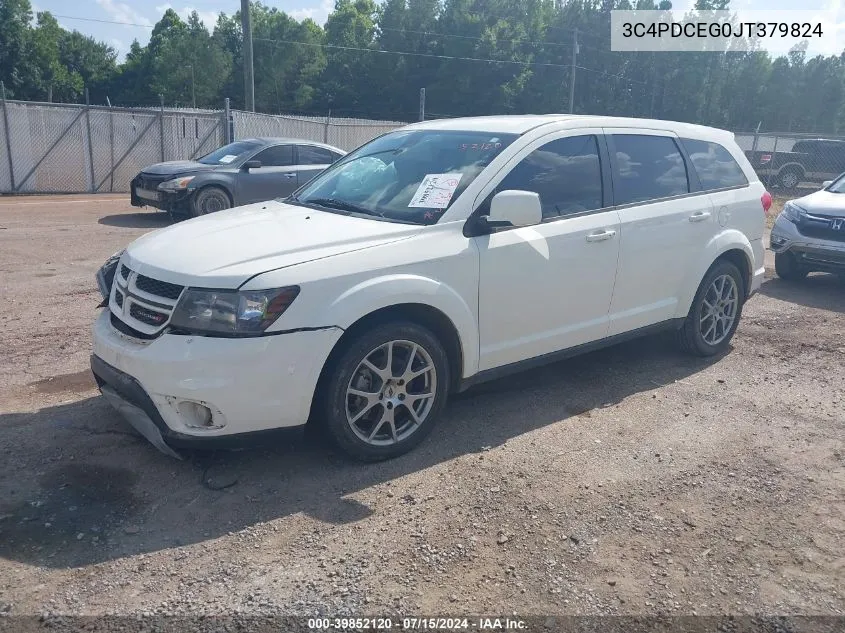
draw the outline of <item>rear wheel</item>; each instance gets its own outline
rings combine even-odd
[[[445,351],[436,336],[425,328],[410,322],[394,322],[378,326],[357,336],[346,345],[331,369],[332,373],[323,392],[322,417],[329,436],[338,447],[352,457],[366,461],[376,461],[395,457],[413,449],[430,433],[445,404],[450,380],[450,369]]]
[[[700,356],[712,356],[727,349],[739,323],[745,296],[743,277],[737,267],[729,261],[719,260],[710,269],[699,286],[688,315],[678,334],[680,347],[686,352]]]
[[[809,270],[801,266],[792,253],[788,252],[784,252],[775,254],[775,269],[778,276],[782,279],[789,281],[800,281],[807,277]]]
[[[227,209],[232,206],[231,201],[226,191],[219,187],[213,186],[209,186],[201,189],[194,194],[190,208],[192,217],[195,217]]]
[[[797,187],[801,180],[803,175],[798,169],[787,169],[779,174],[779,183],[783,189],[791,190],[797,188]]]

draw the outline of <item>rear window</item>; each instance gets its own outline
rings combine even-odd
[[[298,145],[299,165],[326,165],[335,162],[335,156],[330,150],[316,146],[304,145]]]
[[[739,165],[727,149],[718,143],[686,138],[682,138],[681,141],[690,157],[700,181],[703,190],[712,190],[747,185],[748,181]]]

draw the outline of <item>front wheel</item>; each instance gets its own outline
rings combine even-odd
[[[208,186],[201,189],[194,194],[192,202],[190,206],[191,216],[196,217],[230,208],[232,204],[226,191],[219,187],[213,186]]]
[[[728,347],[739,323],[745,295],[743,278],[737,267],[729,261],[719,260],[710,269],[700,284],[689,312],[679,333],[679,344],[684,351],[699,356],[710,356],[720,353]]]
[[[445,404],[450,383],[450,367],[442,345],[434,334],[425,328],[410,322],[394,322],[377,326],[357,336],[346,344],[333,366],[323,394],[322,415],[329,436],[340,449],[352,457],[365,461],[378,461],[398,456],[412,450],[430,433]]]
[[[789,281],[800,281],[807,277],[809,271],[800,265],[793,254],[789,252],[775,253],[775,270],[779,278]]]

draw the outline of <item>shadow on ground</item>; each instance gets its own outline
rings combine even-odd
[[[777,278],[770,280],[762,286],[760,293],[772,298],[808,307],[836,312],[845,313],[845,281],[837,275],[820,273],[812,274],[805,279],[800,281],[790,282]]]
[[[98,220],[98,224],[124,228],[160,228],[168,225],[172,223],[171,219],[167,213],[158,211],[154,212],[149,212],[129,213],[108,215],[102,217]]]
[[[347,495],[387,482],[465,454],[478,453],[533,430],[563,420],[589,425],[589,410],[613,405],[636,393],[678,380],[703,369],[716,360],[682,356],[667,337],[651,337],[489,383],[455,397],[432,435],[412,453],[381,464],[354,464],[307,436],[268,449],[193,455],[181,462],[160,454],[126,425],[99,396],[30,413],[0,415],[0,445],[6,453],[0,475],[0,557],[48,567],[74,567],[211,539],[262,522],[301,512],[331,524],[347,524],[367,518],[374,511]]]

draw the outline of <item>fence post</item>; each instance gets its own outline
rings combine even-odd
[[[90,173],[90,181],[89,190],[93,193],[96,191],[95,186],[95,179],[93,153],[93,144],[91,136],[90,109],[90,100],[88,87],[85,87],[85,100],[86,104],[85,109],[88,144],[88,150]]]
[[[16,189],[15,184],[13,163],[10,136],[10,131],[7,110],[5,87],[4,83],[0,80],[0,100],[2,100],[3,112],[3,117],[5,136],[6,147],[8,156],[10,177],[11,192]]]
[[[224,144],[228,144],[234,141],[230,125],[231,110],[230,105],[230,100],[227,96],[224,101]]]
[[[329,130],[331,118],[331,110],[330,108],[326,117],[324,127],[323,142],[327,144],[329,137]]]
[[[160,94],[160,109],[159,113],[160,131],[160,143],[161,161],[164,162],[165,160],[164,129],[164,101],[163,94]]]
[[[419,121],[425,121],[425,89],[424,87],[420,89],[419,96]]]
[[[109,191],[113,193],[114,191],[114,129],[113,108],[108,95],[106,98],[109,109],[109,134],[110,156],[110,184]]]

